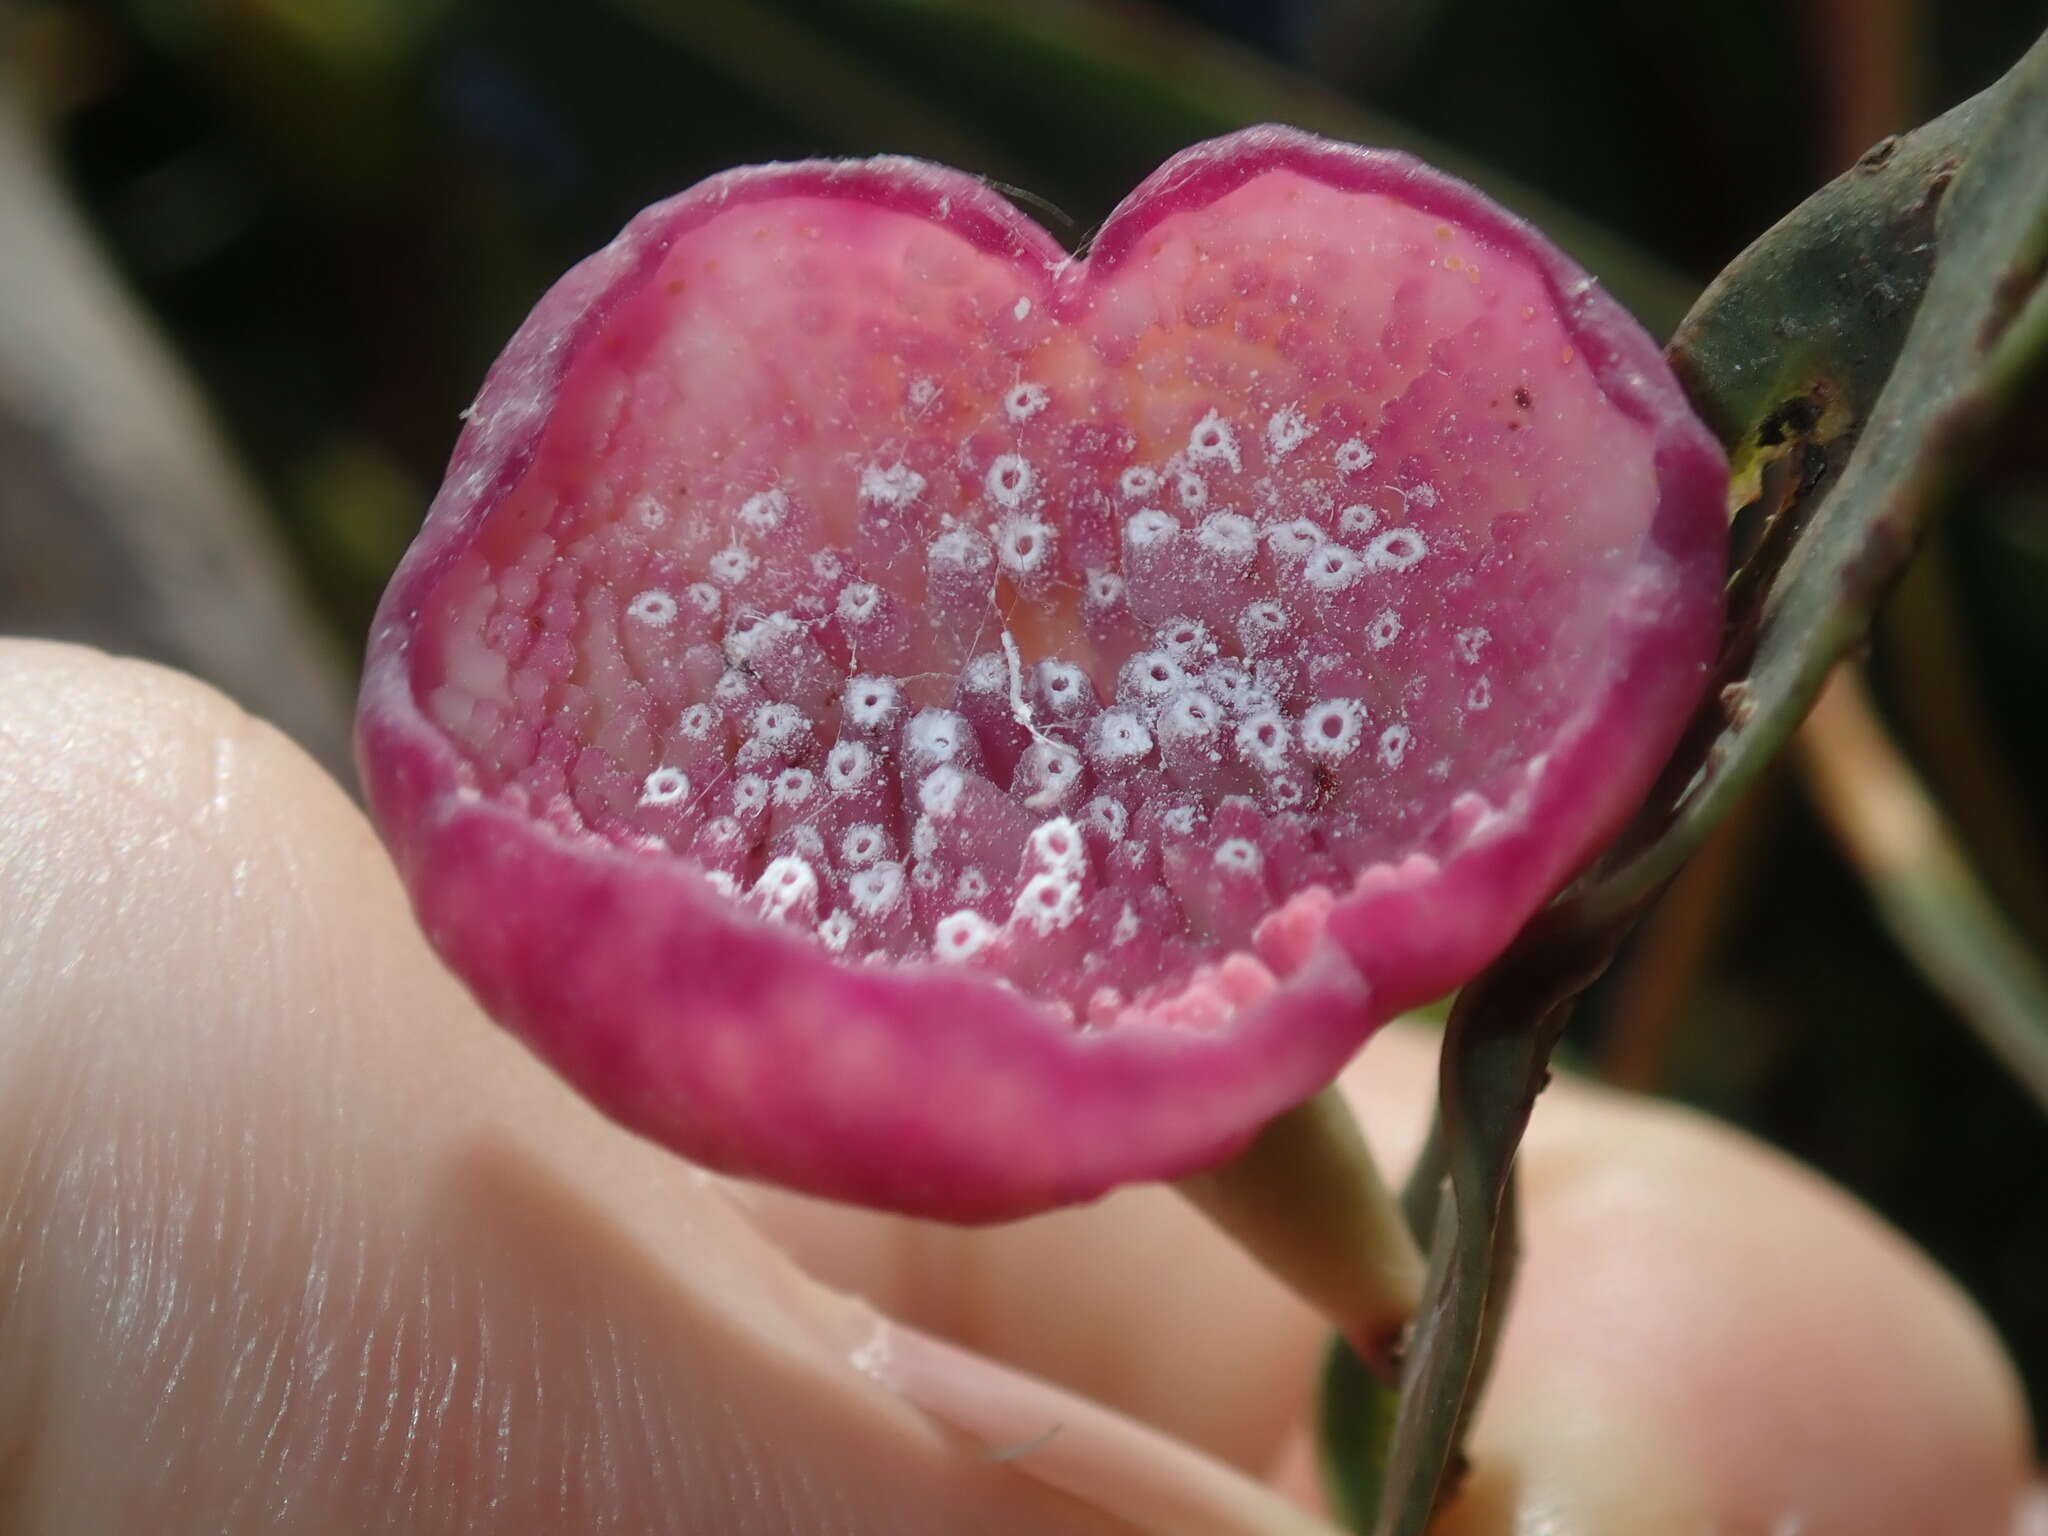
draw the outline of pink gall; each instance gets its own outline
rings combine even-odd
[[[1405,157],[1261,127],[1176,155],[1123,202],[1080,258],[970,176],[901,158],[731,171],[649,209],[548,293],[488,375],[423,532],[393,580],[372,635],[358,729],[363,782],[431,940],[490,1012],[619,1122],[712,1167],[876,1206],[962,1221],[1007,1218],[1215,1165],[1330,1080],[1377,1025],[1471,977],[1607,837],[1643,794],[1703,688],[1721,617],[1726,464],[1644,332],[1544,238],[1463,185]]]

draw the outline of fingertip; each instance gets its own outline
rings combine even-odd
[[[1472,1446],[1480,1470],[1451,1530],[1496,1531],[1499,1507],[1556,1509],[1569,1528],[1612,1532],[1682,1529],[1688,1520],[1757,1531],[1940,1533],[2001,1529],[2027,1475],[2028,1426],[2018,1380],[1986,1322],[1957,1287],[1916,1248],[1843,1192],[1774,1150],[1702,1116],[1602,1092],[1582,1092],[1570,1116],[1539,1110],[1526,1147],[1528,1227],[1514,1305]]]
[[[147,660],[113,655],[85,645],[36,639],[0,638],[0,695],[8,704],[0,719],[0,780],[13,788],[86,797],[128,787],[158,795],[178,788],[179,778],[152,771],[185,758],[221,736],[285,739],[216,689],[190,675]]]

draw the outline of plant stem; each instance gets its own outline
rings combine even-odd
[[[1334,1086],[1271,1121],[1242,1153],[1226,1164],[1180,1182],[1180,1192],[1263,1265],[1324,1314],[1375,1372],[1391,1382],[1398,1374],[1399,1342],[1420,1301],[1424,1264],[1394,1194],[1381,1175],[1346,1101]]]
[[[1879,722],[1860,673],[1846,668],[1838,672],[1814,708],[1798,741],[1813,798],[1867,885],[1892,935],[1984,1041],[2048,1110],[2048,973],[2012,930],[1972,872],[1938,810]]]
[[[1935,536],[1922,549],[1887,609],[1886,696],[1897,705],[1898,736],[1919,766],[1922,779],[1946,809],[1959,843],[2018,929],[2037,945],[2048,945],[2048,874],[2032,856],[2041,845],[2041,822],[2020,779],[2000,748],[1994,715],[1972,663],[1964,618],[1957,605],[1956,579],[1945,541]]]

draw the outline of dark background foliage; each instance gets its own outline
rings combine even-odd
[[[2048,22],[2048,6],[2011,0],[1718,0],[1645,5],[1638,0],[1180,0],[82,0],[17,7],[8,66],[108,251],[162,325],[260,488],[328,631],[352,658],[385,575],[419,521],[468,399],[492,355],[548,281],[647,202],[740,161],[899,150],[949,160],[1003,182],[1068,242],[1078,241],[1160,157],[1189,141],[1263,118],[1428,149],[1542,221],[1572,209],[1559,233],[1662,334],[1702,282],[1873,138],[1931,115],[1992,81]],[[2048,1125],[1894,949],[1788,770],[1780,772],[1702,855],[1581,1012],[1567,1046],[1574,1064],[1694,1102],[1749,1126],[1856,1191],[1937,1255],[1991,1314],[2048,1407]],[[2024,442],[1965,499],[1885,620],[1873,658],[1886,708],[2021,924],[2048,938],[2048,450]],[[41,626],[94,637],[93,614]],[[0,583],[0,630],[22,628]]]

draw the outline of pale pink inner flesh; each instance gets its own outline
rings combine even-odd
[[[733,207],[684,234],[574,360],[534,462],[436,595],[420,692],[487,794],[508,797],[565,832],[692,860],[728,898],[855,961],[965,963],[1100,1024],[1173,992],[1203,965],[1247,948],[1258,921],[1297,894],[1415,854],[1449,857],[1601,686],[1609,621],[1635,567],[1656,493],[1649,434],[1605,399],[1536,274],[1512,254],[1408,205],[1274,170],[1203,208],[1168,215],[1056,316],[1050,279],[917,217],[861,202],[797,196]]]

